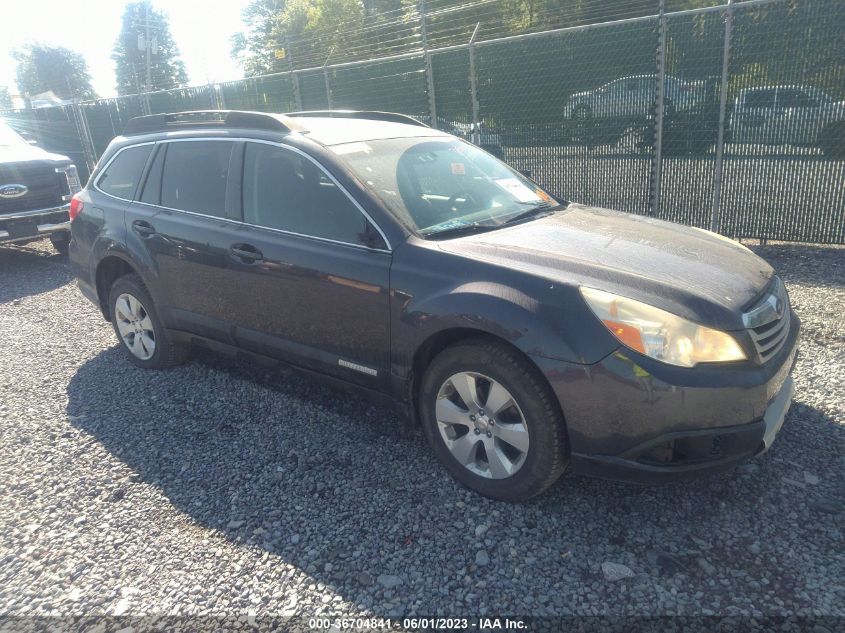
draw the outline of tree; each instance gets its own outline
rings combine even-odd
[[[241,61],[247,77],[289,70],[292,63],[295,68],[321,66],[331,55],[331,59],[358,59],[378,52],[381,40],[397,41],[390,31],[361,28],[404,19],[401,11],[407,3],[415,4],[408,0],[252,0],[242,13],[246,29],[232,38],[232,54]]]
[[[169,23],[166,14],[153,8],[149,0],[141,0],[128,3],[123,14],[121,30],[111,58],[116,62],[116,87],[119,95],[133,94],[141,92],[172,89],[186,84],[188,80],[184,64],[170,32]],[[147,82],[146,35],[149,31],[151,43],[150,68],[150,81],[148,87]]]
[[[11,96],[7,87],[5,86],[0,86],[0,110],[8,110],[13,108]]]
[[[277,58],[275,51],[283,48],[283,36],[280,27],[280,22],[288,3],[284,0],[253,0],[242,10],[242,16],[246,29],[232,37],[232,55],[240,61],[247,76],[253,76],[286,70],[289,64],[285,59]]]
[[[12,56],[17,63],[16,76],[17,84],[21,94],[34,95],[50,91],[62,99],[89,99],[96,98],[96,94],[92,86],[87,64],[81,54],[62,47],[53,47],[41,44],[31,44],[13,52]]]

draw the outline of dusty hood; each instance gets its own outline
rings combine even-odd
[[[447,251],[534,274],[554,282],[595,287],[647,302],[698,322],[723,329],[742,329],[741,311],[762,293],[771,280],[774,271],[766,262],[732,240],[701,230],[644,217],[574,204],[553,215],[511,227],[441,242],[440,247]]]

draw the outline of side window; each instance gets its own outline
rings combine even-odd
[[[778,106],[788,108],[799,108],[818,107],[818,101],[803,91],[794,89],[781,89],[778,93]]]
[[[104,192],[122,199],[131,200],[142,175],[143,169],[154,146],[150,144],[134,147],[130,147],[121,151],[97,180],[97,187]]]
[[[247,143],[244,161],[243,201],[244,221],[254,225],[355,244],[366,243],[367,220],[344,192],[338,188],[328,176],[310,160],[291,151],[271,145]]]
[[[161,184],[161,206],[219,217],[225,217],[226,192],[230,158],[234,143],[227,141],[204,141],[168,142]]]
[[[775,90],[756,90],[747,92],[744,99],[744,105],[748,108],[775,108]]]
[[[157,148],[157,152],[147,176],[142,192],[139,198],[140,201],[148,204],[159,205],[160,201],[161,188],[162,170],[165,155],[167,148],[167,144],[160,144]]]

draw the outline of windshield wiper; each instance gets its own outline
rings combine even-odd
[[[426,239],[433,238],[438,238],[455,237],[461,235],[484,232],[492,230],[497,228],[502,225],[490,224],[468,223],[429,232],[423,234]]]
[[[564,207],[562,204],[554,204],[547,202],[541,202],[537,204],[527,202],[523,204],[533,204],[532,208],[513,216],[504,222],[504,225],[509,225],[552,212]]]

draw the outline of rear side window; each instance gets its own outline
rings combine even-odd
[[[153,144],[126,148],[117,154],[97,181],[97,187],[103,192],[122,199],[131,200],[142,175],[143,169],[152,150]]]
[[[168,143],[161,183],[161,206],[217,217],[225,217],[226,192],[230,157],[234,143],[227,141],[192,141]]]
[[[342,190],[329,178],[325,172],[308,159],[294,152],[274,146],[247,142],[244,164],[243,199],[244,221],[254,225],[352,244],[360,244],[366,241],[367,221],[363,214]]]

